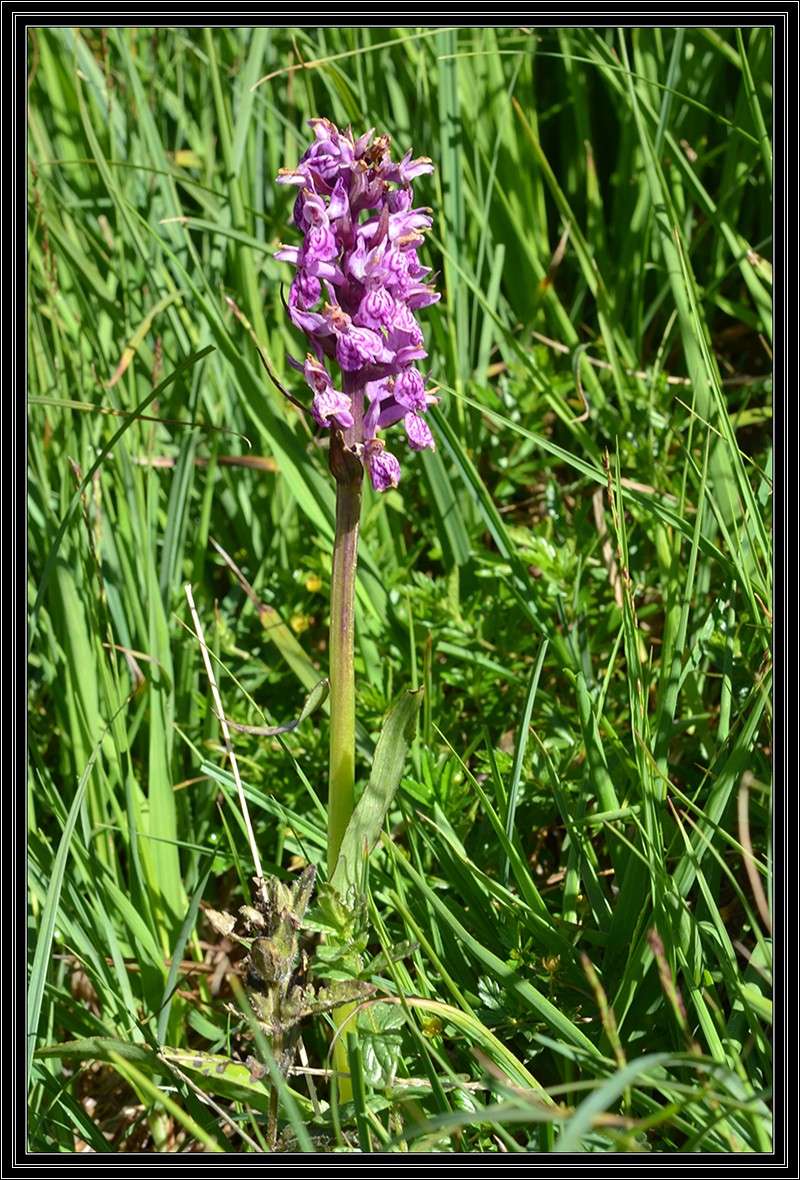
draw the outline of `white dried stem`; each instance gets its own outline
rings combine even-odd
[[[257,879],[266,899],[263,871],[253,830],[229,727],[222,703],[209,651],[193,597],[191,584],[186,583],[184,589],[192,619],[194,630],[200,645],[202,655],[216,712],[220,722],[221,730],[233,777],[235,782]]]

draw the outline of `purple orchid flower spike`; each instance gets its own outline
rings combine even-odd
[[[377,433],[402,420],[411,450],[434,449],[435,442],[423,415],[436,398],[425,392],[425,381],[417,366],[427,355],[414,312],[441,297],[424,279],[431,270],[420,263],[416,254],[432,221],[430,208],[413,208],[412,181],[434,169],[430,160],[406,153],[399,162],[391,161],[389,136],[373,137],[373,130],[356,139],[350,129],[342,133],[328,118],[310,119],[315,139],[295,168],[281,170],[277,181],[298,188],[292,222],[303,235],[301,246],[282,246],[275,256],[297,268],[287,301],[292,322],[307,336],[311,351],[301,369],[313,394],[312,412],[319,427],[342,431],[345,446],[361,460],[378,492],[398,485],[400,464]],[[335,360],[342,378],[335,381],[326,365]]]

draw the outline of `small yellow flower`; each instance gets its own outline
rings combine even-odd
[[[290,625],[293,631],[297,634],[301,634],[307,630],[311,625],[311,621],[309,617],[301,613],[295,613],[290,620]]]
[[[312,572],[308,574],[305,580],[305,587],[309,592],[314,593],[319,592],[322,586],[322,581],[318,574]]]
[[[422,1029],[423,1035],[427,1038],[433,1038],[439,1036],[442,1031],[442,1021],[436,1017],[431,1017],[422,1021]]]

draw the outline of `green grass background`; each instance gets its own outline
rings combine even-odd
[[[312,115],[391,134],[396,150],[431,156],[437,169],[415,187],[435,216],[424,259],[438,271],[442,302],[424,313],[433,381],[441,387],[436,454],[404,455],[400,488],[364,502],[357,655],[360,774],[363,782],[383,715],[402,688],[425,686],[421,725],[370,873],[370,954],[411,941],[403,961],[367,970],[389,1001],[363,1014],[353,1102],[331,1110],[326,1079],[317,1075],[318,1109],[300,1072],[281,1085],[282,1146],[295,1150],[482,1152],[767,1152],[771,1146],[770,730],[771,722],[771,32],[766,29],[35,29],[29,34],[29,518],[29,1148],[34,1151],[263,1151],[269,1088],[246,1069],[240,1023],[225,1007],[223,948],[198,907],[233,908],[248,899],[252,863],[182,586],[191,581],[230,717],[255,724],[288,722],[325,669],[333,497],[324,448],[265,377],[253,336],[287,385],[305,397],[284,357],[303,349],[282,307],[290,270],[271,257],[289,229],[290,196],[273,178],[305,150]],[[264,870],[286,875],[308,860],[324,866],[327,721],[323,711],[284,739],[236,738]],[[309,1068],[325,1069],[330,1034],[322,1017],[303,1028]],[[211,542],[237,562],[265,609],[257,610]]]

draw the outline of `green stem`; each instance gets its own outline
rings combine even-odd
[[[328,821],[328,872],[332,874],[337,861],[342,840],[354,806],[355,764],[355,686],[354,669],[355,589],[359,519],[361,503],[361,473],[356,480],[349,478],[337,483],[336,522],[332,572],[330,638],[330,743]]]
[[[363,469],[352,449],[362,433],[363,396],[361,386],[345,373],[344,390],[351,395],[355,422],[344,437],[336,430],[331,433],[330,467],[336,481],[336,521],[332,569],[329,653],[330,709],[330,740],[328,818],[328,875],[333,874],[345,832],[354,808],[355,768],[355,687],[354,660],[356,572]],[[353,1096],[345,1038],[339,1037],[334,1049],[334,1066],[341,1076],[338,1085],[339,1100],[347,1101]],[[353,1010],[351,1005],[338,1010],[333,1017],[337,1029]]]
[[[358,540],[363,470],[351,448],[360,435],[363,395],[360,385],[345,373],[344,392],[351,394],[355,421],[344,437],[336,430],[331,433],[330,467],[336,481],[336,520],[332,570],[329,649],[330,717],[329,791],[328,802],[328,874],[333,875],[343,837],[354,808],[355,764],[355,683],[354,666],[355,598]]]

